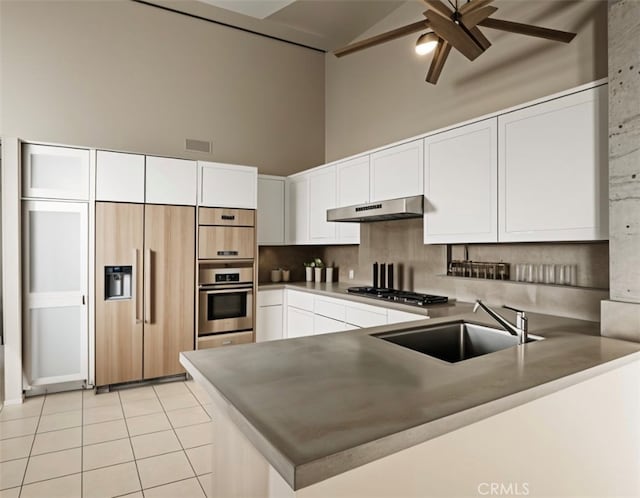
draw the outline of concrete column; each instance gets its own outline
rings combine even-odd
[[[3,137],[2,144],[2,253],[3,318],[4,348],[4,403],[8,405],[22,403],[22,313],[21,260],[21,222],[20,213],[21,209],[20,168],[20,143],[16,137]]]
[[[610,299],[601,303],[601,335],[640,342],[640,2],[636,0],[620,0],[608,3],[608,47],[609,99],[609,185],[610,239]]]

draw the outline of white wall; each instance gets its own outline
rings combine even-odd
[[[259,166],[261,173],[286,174],[322,163],[324,159],[324,54],[311,50],[126,0],[26,1],[2,0],[0,4],[0,20],[2,73],[0,134],[34,140]],[[212,140],[213,154],[187,153],[184,149],[185,138]]]
[[[512,106],[607,76],[607,3],[603,0],[558,1],[554,0],[496,0],[494,4],[500,9],[493,17],[577,32],[577,36],[569,45],[481,28],[493,45],[474,61],[469,61],[453,48],[436,87],[424,81],[432,56],[418,57],[413,50],[419,33],[340,58],[326,54],[326,160],[330,161]],[[425,6],[421,0],[409,1],[361,36],[365,38],[421,19]]]

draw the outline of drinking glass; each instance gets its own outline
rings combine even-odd
[[[545,278],[544,282],[548,284],[552,284],[556,283],[555,274],[555,265],[551,264],[547,264],[546,266],[545,264]]]
[[[543,264],[538,264],[536,268],[536,282],[541,283],[545,282],[545,265]]]
[[[565,283],[565,265],[558,264],[556,265],[555,266],[555,283],[559,285],[564,285]]]
[[[526,281],[529,282],[535,282],[536,273],[533,264],[527,264],[526,267]]]

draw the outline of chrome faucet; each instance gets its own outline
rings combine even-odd
[[[516,324],[514,325],[499,314],[487,306],[479,300],[476,300],[473,310],[474,314],[478,309],[480,307],[503,327],[507,331],[513,335],[518,337],[519,344],[523,344],[527,342],[528,334],[528,319],[524,311],[519,310],[506,306],[503,307],[516,312]]]

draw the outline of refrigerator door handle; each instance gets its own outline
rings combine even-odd
[[[133,267],[132,272],[133,276],[132,280],[132,288],[134,315],[134,323],[139,325],[142,321],[139,311],[140,311],[140,307],[139,292],[140,288],[139,281],[139,250],[134,248],[133,253]]]
[[[152,290],[152,282],[151,269],[152,265],[151,263],[152,253],[151,249],[147,249],[146,251],[144,263],[145,269],[144,274],[145,272],[145,288],[144,311],[144,323],[148,324],[152,322],[152,306],[151,302],[153,293]]]

